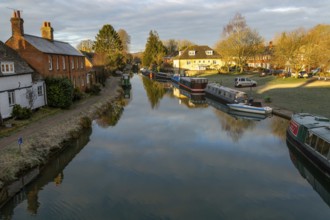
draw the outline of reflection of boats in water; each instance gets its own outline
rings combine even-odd
[[[325,175],[325,173],[321,171],[316,167],[302,154],[297,149],[297,148],[287,141],[287,145],[289,150],[290,156],[290,158],[292,162],[299,172],[301,176],[307,180],[308,182],[313,188],[327,204],[330,208],[330,180],[329,176]]]
[[[240,118],[244,119],[251,120],[259,121],[268,118],[266,117],[270,117],[270,115],[265,114],[261,114],[246,112],[238,111],[230,109],[228,112],[228,114],[229,114],[236,118]]]
[[[173,95],[178,98],[179,98],[180,102],[181,103],[185,103],[187,106],[192,107],[203,107],[207,106],[206,100],[205,97],[205,93],[192,93],[180,88],[179,87],[177,84],[173,84]]]
[[[327,173],[330,177],[330,123],[329,119],[324,117],[312,115],[307,113],[299,113],[292,115],[291,119],[290,124],[287,130],[287,141],[289,142],[305,155],[308,160],[321,170]]]

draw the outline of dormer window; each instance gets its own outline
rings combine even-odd
[[[195,51],[194,50],[190,50],[189,52],[188,50],[188,55],[191,56],[195,56]]]
[[[207,50],[206,53],[206,55],[213,55],[213,51],[211,50]]]
[[[1,72],[4,74],[10,74],[15,73],[14,64],[14,62],[1,62]]]

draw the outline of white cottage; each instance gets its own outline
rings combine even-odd
[[[11,117],[12,109],[15,104],[33,109],[35,109],[46,105],[46,91],[45,82],[41,80],[34,81],[33,79],[34,71],[15,51],[0,41],[0,114],[0,118],[5,119]]]

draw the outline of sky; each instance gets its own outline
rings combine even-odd
[[[10,19],[14,10],[21,10],[21,16],[24,20],[24,33],[41,37],[40,29],[43,21],[50,21],[54,31],[54,39],[70,43],[74,48],[80,41],[89,39],[93,40],[104,24],[111,24],[116,30],[123,29],[131,36],[130,52],[139,52],[144,50],[150,31],[153,30],[157,32],[161,40],[173,39],[178,40],[188,40],[198,45],[207,45],[213,48],[220,39],[223,28],[238,12],[245,17],[248,26],[256,30],[268,43],[278,34],[284,31],[292,31],[298,28],[310,29],[318,24],[330,24],[330,0],[279,0],[275,1],[267,0],[0,0],[0,41],[6,42],[11,37],[11,26]]]

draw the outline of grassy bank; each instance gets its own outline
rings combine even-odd
[[[303,79],[290,77],[288,78],[281,78],[274,76],[259,77],[259,74],[202,74],[199,76],[208,78],[210,81],[217,82],[225,86],[234,88],[234,78],[238,76],[246,76],[258,82],[258,86],[253,88],[239,88],[239,90],[245,91],[256,99],[263,100],[267,97],[271,98],[271,103],[266,103],[268,105],[289,110],[293,112],[307,112],[322,115],[330,118],[330,104],[329,100],[330,96],[330,80],[327,81],[315,79]]]

